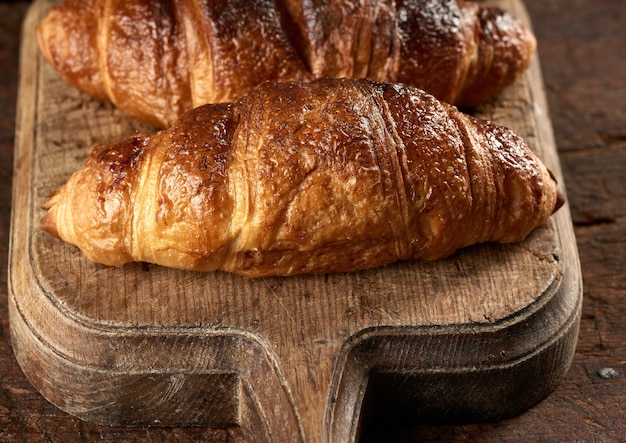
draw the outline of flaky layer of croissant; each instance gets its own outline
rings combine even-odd
[[[434,259],[447,256],[460,248],[484,241],[517,242],[546,220],[560,204],[556,181],[521,139],[506,128],[473,118],[415,88],[362,80],[323,79],[310,83],[267,83],[233,104],[206,105],[191,111],[169,129],[151,136],[140,134],[118,144],[96,146],[81,169],[48,199],[42,228],[79,247],[90,260],[117,266],[133,261],[146,261],[177,268],[208,271],[220,269],[252,277],[350,271],[385,265],[398,260],[415,258]]]
[[[356,2],[345,0],[180,0],[158,1],[134,0],[67,0],[54,8],[39,26],[37,34],[42,54],[69,83],[99,99],[109,99],[128,115],[158,127],[166,127],[178,120],[184,111],[207,103],[232,102],[267,80],[304,81],[325,77],[369,78],[380,81],[405,83],[421,88],[442,100],[462,106],[474,106],[494,96],[511,83],[527,68],[535,49],[535,39],[528,29],[506,12],[462,0],[363,0]]]

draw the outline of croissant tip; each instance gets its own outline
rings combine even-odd
[[[55,212],[50,209],[42,218],[40,221],[40,227],[46,232],[56,237],[59,237],[59,232],[58,234]]]
[[[537,48],[537,39],[534,33],[530,28],[526,28],[525,32],[526,36],[526,40],[531,53],[532,54],[536,52]]]
[[[565,204],[566,200],[564,193],[559,189],[557,187],[557,192],[555,206],[553,212],[554,213],[556,212]]]
[[[59,197],[59,191],[58,189],[50,195],[42,205],[42,209],[48,210],[47,211],[40,221],[40,226],[44,231],[49,233],[56,237],[59,237],[57,226],[56,213],[56,205],[58,201]]]
[[[556,199],[554,208],[552,213],[556,212],[565,204],[566,200],[565,194],[562,191],[558,186],[558,182],[554,173],[549,169],[548,168],[548,172],[551,178],[554,182],[556,187]]]

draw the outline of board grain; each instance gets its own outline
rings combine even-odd
[[[569,367],[576,343],[582,291],[578,258],[568,205],[521,243],[513,245],[488,244],[470,247],[445,260],[433,262],[409,261],[365,272],[283,278],[249,279],[221,272],[202,274],[142,264],[113,268],[91,263],[76,249],[40,231],[43,200],[80,166],[95,143],[116,141],[143,127],[123,116],[109,104],[97,102],[69,87],[39,56],[33,30],[53,2],[38,0],[32,6],[24,24],[18,105],[9,272],[9,305],[13,348],[17,359],[32,384],[54,405],[87,421],[116,425],[237,427],[248,441],[355,441],[372,414],[379,420],[426,421],[491,420],[515,415],[537,403],[554,389]],[[498,98],[475,111],[477,115],[510,127],[521,135],[561,180],[561,175],[537,59],[527,74]],[[496,3],[528,21],[522,2],[503,0]]]

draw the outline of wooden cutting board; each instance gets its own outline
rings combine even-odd
[[[35,1],[24,24],[17,131],[9,279],[11,332],[16,357],[29,380],[52,404],[85,420],[114,425],[135,425],[239,427],[249,441],[354,441],[372,422],[492,420],[515,415],[537,403],[554,389],[570,365],[577,337],[582,291],[578,258],[569,211],[567,205],[522,243],[511,245],[486,244],[465,249],[448,259],[434,262],[409,261],[365,272],[285,278],[248,279],[219,272],[207,274],[179,271],[142,263],[114,269],[89,262],[78,250],[42,232],[38,225],[45,197],[81,165],[94,144],[122,139],[140,127],[107,104],[97,102],[66,85],[38,54],[33,29],[51,5],[49,0]],[[561,175],[537,59],[528,73],[497,100],[482,107],[476,114],[511,127],[524,137],[557,176]],[[498,4],[528,21],[522,2],[503,0]]]

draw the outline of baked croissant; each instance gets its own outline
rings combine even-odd
[[[307,81],[323,77],[370,78],[378,81],[406,83],[421,88],[441,99],[462,106],[474,106],[494,96],[518,77],[529,65],[536,43],[531,32],[509,14],[499,9],[461,0],[363,0],[356,2],[345,0],[176,0],[164,1],[126,0],[67,0],[52,9],[38,27],[37,35],[42,54],[70,84],[99,99],[109,99],[128,115],[157,127],[166,127],[179,119],[184,111],[208,103],[232,102],[267,80]]]
[[[233,104],[205,105],[190,111],[167,130],[150,135],[140,133],[120,143],[96,146],[83,167],[50,197],[44,206],[48,210],[40,222],[44,230],[78,246],[90,260],[116,266],[137,260],[178,268],[205,271],[224,270],[252,277],[352,271],[380,266],[403,259],[435,259],[444,257],[465,246],[485,241],[518,242],[544,221],[562,204],[554,178],[520,138],[508,129],[473,118],[413,87],[369,81],[327,78],[309,83],[266,83]]]

